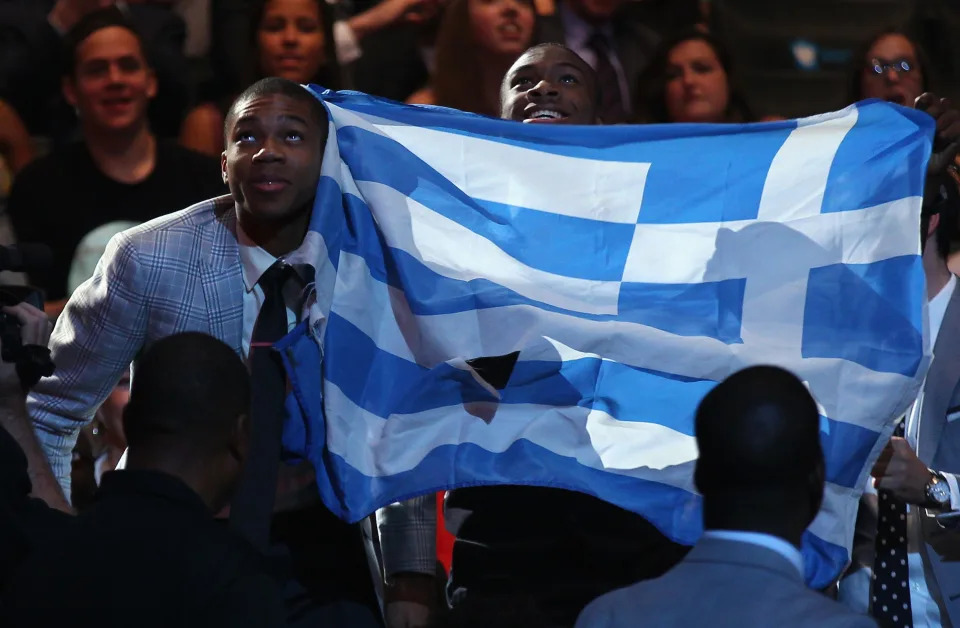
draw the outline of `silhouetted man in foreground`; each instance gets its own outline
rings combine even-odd
[[[869,617],[855,614],[834,601],[804,587],[801,537],[820,509],[824,488],[824,459],[819,438],[819,415],[813,398],[795,376],[777,367],[760,366],[740,371],[721,383],[702,400],[696,415],[696,438],[700,454],[695,471],[695,482],[704,499],[704,535],[683,561],[661,577],[604,595],[589,605],[578,619],[577,628],[614,628],[640,625],[649,618],[659,627],[714,626],[776,626],[783,628],[804,626],[857,628],[875,625]]]
[[[250,383],[244,363],[228,345],[208,335],[192,332],[169,336],[152,345],[139,364],[124,421],[129,445],[127,469],[104,474],[96,503],[79,518],[75,527],[34,554],[13,580],[0,612],[0,624],[7,626],[238,626],[283,626],[285,612],[278,584],[264,569],[259,555],[246,542],[212,517],[232,498],[247,450]]]

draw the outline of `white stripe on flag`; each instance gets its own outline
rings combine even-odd
[[[858,107],[852,106],[843,111],[802,120],[775,156],[766,179],[758,216],[760,220],[786,221],[785,231],[796,224],[824,221],[833,228],[832,241],[840,240],[840,251],[861,249],[872,256],[872,261],[884,259],[874,251],[878,243],[893,235],[898,242],[912,236],[912,245],[908,239],[902,254],[915,254],[920,251],[916,228],[920,199],[904,199],[901,203],[913,208],[913,212],[901,212],[914,217],[914,222],[893,232],[876,232],[872,221],[848,227],[841,217],[852,211],[821,216],[823,197],[830,171],[838,148],[859,117]],[[774,249],[766,264],[758,259],[764,272],[754,274],[745,287],[741,337],[745,346],[758,347],[769,355],[777,356],[778,361],[800,359],[803,341],[805,304],[809,269],[843,261],[843,256],[819,256],[819,249],[798,236],[778,238],[779,252]]]
[[[849,551],[852,545],[854,530],[861,491],[840,486],[827,481],[825,488],[823,504],[817,516],[808,529],[813,534],[826,541],[845,548]]]
[[[903,255],[915,255],[919,249],[916,224],[921,197],[909,197],[867,209],[816,215],[778,223],[776,215],[769,215],[763,220],[676,224],[638,224],[624,274],[624,281],[669,284],[695,283],[745,277],[760,274],[795,275],[795,268],[803,271],[836,263],[862,264]],[[785,215],[796,215],[795,207],[788,205],[783,207]]]
[[[466,281],[483,278],[510,289],[528,298],[561,308],[592,314],[617,314],[620,281],[598,281],[566,277],[533,268],[515,259],[489,240],[389,187],[379,183],[357,182],[359,189],[369,206],[390,207],[391,211],[377,212],[376,218],[388,245],[403,250],[437,273],[450,278]]]
[[[440,446],[471,443],[491,452],[503,452],[521,438],[559,455],[575,458],[580,465],[632,477],[650,480],[692,491],[692,466],[697,453],[691,437],[657,424],[639,423],[630,427],[630,452],[622,449],[609,454],[618,467],[607,467],[595,444],[604,445],[624,436],[618,422],[599,419],[592,409],[578,406],[561,407],[530,404],[500,404],[490,423],[466,412],[462,405],[444,407],[413,414],[393,415],[386,419],[375,416],[352,402],[337,385],[327,381],[324,387],[328,448],[361,473],[370,477],[386,477],[415,468],[429,452]],[[643,467],[623,457],[628,454],[633,461],[642,461]],[[355,438],[361,432],[366,438]]]
[[[789,221],[820,214],[827,180],[836,153],[847,134],[855,125],[860,114],[857,106],[851,106],[843,110],[798,120],[798,128],[792,131],[773,159],[767,175],[760,205],[759,220]]]
[[[471,197],[482,200],[569,216],[616,223],[635,224],[641,207],[649,163],[606,161],[565,156],[470,136],[386,122],[378,123],[375,118],[366,118],[350,112],[341,117],[340,126],[356,126],[389,137],[397,141]],[[474,164],[497,164],[496,169],[472,167]]]
[[[791,357],[777,360],[771,350],[763,346],[727,345],[718,340],[695,336],[680,336],[634,323],[611,321],[598,322],[524,305],[483,309],[443,315],[415,316],[401,293],[371,277],[363,258],[342,252],[337,278],[338,284],[333,310],[375,341],[380,349],[430,368],[454,356],[466,358],[506,354],[521,348],[536,347],[538,338],[547,337],[576,351],[602,355],[607,359],[636,367],[671,373],[681,376],[719,381],[729,374],[750,365],[776,363],[798,374],[816,392],[818,401],[830,417],[842,417],[845,422],[877,430],[898,407],[876,408],[876,400],[888,398],[891,387],[902,387],[911,379],[897,374],[876,372],[844,359]],[[866,407],[861,403],[864,398],[872,399],[874,405]]]

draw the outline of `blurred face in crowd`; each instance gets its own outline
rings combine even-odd
[[[228,120],[225,150],[222,157],[223,172],[235,201],[242,225],[266,225],[276,228],[300,219],[314,197],[319,178],[328,127],[316,119],[309,103],[281,94],[272,94],[252,98],[237,105]]]
[[[77,111],[80,119],[84,126],[119,132],[135,129],[146,122],[148,104],[157,94],[157,83],[154,73],[149,67],[137,37],[124,27],[111,26],[96,31],[79,44],[75,56],[76,61],[73,75],[64,79],[63,90],[66,99]]]
[[[666,72],[665,97],[668,116],[672,122],[722,122],[725,118],[729,103],[728,77],[714,49],[705,41],[698,39],[691,39],[680,43],[669,52]]]
[[[587,22],[595,24],[608,21],[624,2],[624,0],[567,0],[570,7],[580,18]]]
[[[863,98],[878,98],[906,106],[912,107],[916,99],[922,94],[923,76],[918,60],[915,48],[907,38],[899,34],[890,34],[881,37],[873,44],[868,52],[861,78],[861,92]]]
[[[483,50],[496,55],[519,55],[528,47],[532,39],[535,18],[532,3],[528,0],[468,0],[468,10],[472,33],[476,42]]]
[[[590,67],[574,53],[557,45],[533,49],[523,54],[505,75],[501,88],[501,118],[536,124],[595,124],[597,120],[596,108],[597,90],[595,75]]]
[[[271,0],[266,4],[257,34],[261,69],[264,76],[276,76],[300,83],[307,83],[313,80],[325,62],[324,37],[321,12],[318,0]]]

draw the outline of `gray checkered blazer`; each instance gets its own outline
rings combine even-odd
[[[36,432],[60,483],[69,499],[71,457],[80,429],[89,422],[129,365],[156,340],[181,331],[201,331],[221,339],[240,353],[243,328],[243,281],[236,235],[236,216],[231,196],[214,198],[117,234],[109,243],[92,277],[74,292],[55,327],[49,344],[56,367],[54,376],[40,380],[28,397],[27,406]],[[435,573],[436,509],[432,495],[388,507],[379,513],[384,566],[387,574],[403,571]]]

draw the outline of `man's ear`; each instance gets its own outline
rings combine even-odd
[[[152,100],[157,97],[158,89],[158,83],[155,71],[148,68],[148,80],[146,94],[147,92],[148,99]]]
[[[825,463],[821,460],[811,472],[808,478],[808,488],[811,505],[811,510],[810,517],[811,523],[817,515],[822,505],[825,486]]]
[[[72,76],[64,76],[61,80],[61,89],[64,97],[68,104],[76,110],[77,102],[76,87]]]
[[[241,465],[245,462],[249,443],[249,420],[247,414],[242,414],[237,417],[229,438],[228,445],[228,449],[230,453],[237,461]]]
[[[926,237],[929,238],[935,234],[940,220],[940,214],[938,213],[930,216]]]
[[[228,179],[227,164],[227,154],[224,150],[221,155],[221,163],[222,179],[225,185],[229,183]]]

